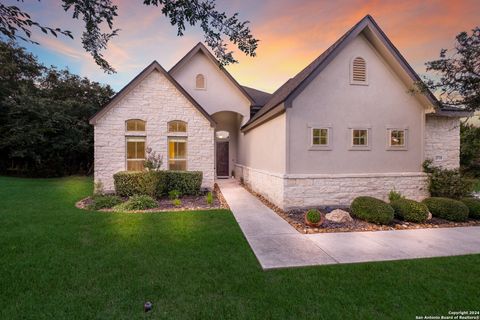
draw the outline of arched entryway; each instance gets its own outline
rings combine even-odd
[[[212,117],[215,121],[217,123],[215,131],[215,172],[217,178],[227,178],[233,175],[234,166],[237,160],[238,150],[238,136],[240,133],[240,128],[243,118],[242,114],[230,111],[222,111],[213,114]]]

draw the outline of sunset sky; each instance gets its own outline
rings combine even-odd
[[[217,8],[231,14],[238,11],[241,19],[250,21],[254,36],[261,40],[255,59],[237,52],[236,57],[240,63],[226,67],[241,84],[272,92],[318,56],[346,31],[367,14],[371,14],[390,39],[419,74],[425,74],[424,62],[438,57],[441,48],[452,48],[455,35],[462,31],[469,31],[480,23],[480,0],[450,1],[420,1],[414,0],[398,1],[329,1],[311,0],[217,0]],[[198,28],[189,28],[184,37],[176,37],[176,31],[162,15],[159,8],[143,6],[141,0],[118,0],[119,14],[115,21],[115,28],[121,28],[120,34],[111,41],[105,56],[118,72],[112,75],[105,74],[82,48],[80,37],[83,30],[81,21],[71,19],[71,12],[65,14],[58,1],[50,0],[18,2],[13,0],[6,0],[5,4],[14,4],[31,14],[33,19],[51,27],[59,27],[72,31],[76,39],[47,37],[39,31],[34,34],[33,39],[40,42],[40,46],[30,45],[20,41],[45,64],[68,68],[73,72],[102,83],[110,84],[115,90],[119,90],[152,61],[156,60],[168,70],[199,41],[203,41],[203,36]]]

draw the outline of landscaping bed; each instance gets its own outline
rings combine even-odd
[[[480,220],[469,219],[463,222],[456,222],[434,217],[422,223],[418,223],[403,221],[395,218],[390,224],[386,225],[374,224],[357,218],[352,216],[352,221],[340,223],[333,222],[325,219],[320,227],[313,227],[306,225],[305,218],[306,209],[298,210],[291,210],[285,211],[275,205],[261,195],[255,192],[245,185],[243,185],[245,189],[258,198],[263,203],[270,208],[300,232],[309,234],[314,233],[350,232],[371,231],[401,230],[414,229],[437,228],[459,227],[472,226],[480,226]],[[323,208],[317,208],[323,215],[330,211]],[[351,212],[350,208],[340,208],[350,214]]]

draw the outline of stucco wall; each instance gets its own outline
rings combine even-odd
[[[250,102],[241,92],[215,64],[202,53],[200,52],[195,55],[182,67],[171,74],[193,98],[203,106],[208,113],[212,115],[217,112],[224,111],[231,111],[236,112],[242,115],[244,124],[250,118]],[[197,90],[195,87],[195,79],[197,74],[202,74],[205,76],[206,86],[206,90]]]
[[[459,118],[440,117],[432,115],[427,115],[426,119],[425,140],[425,159],[431,159],[434,165],[450,169],[457,168],[459,167],[460,155],[460,122]]]
[[[275,174],[281,174],[285,173],[286,161],[286,117],[284,113],[244,133],[240,133],[238,139],[239,148],[238,155],[238,164],[259,170],[263,170]]]
[[[420,172],[423,159],[423,134],[424,108],[416,98],[407,92],[407,87],[365,38],[361,34],[341,51],[329,65],[294,99],[292,107],[287,109],[288,132],[289,142],[287,173],[315,173],[377,173],[400,172]],[[310,150],[310,126],[331,127],[331,150],[314,151]],[[389,127],[408,128],[407,151],[389,151],[387,144],[387,131]],[[367,62],[368,85],[350,85],[350,61],[357,56],[363,57]],[[351,128],[370,128],[369,138],[372,145],[368,151],[351,150]]]
[[[146,145],[163,155],[163,168],[167,169],[167,156],[168,144],[167,123],[172,120],[182,120],[188,122],[187,145],[187,170],[196,170],[203,171],[203,187],[213,188],[214,179],[214,129],[206,118],[159,72],[154,71],[129,93],[97,122],[94,128],[95,150],[95,180],[103,183],[105,190],[113,190],[113,173],[126,170],[126,144],[125,121],[129,119],[140,119],[146,121]]]

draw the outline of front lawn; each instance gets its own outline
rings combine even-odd
[[[480,281],[480,255],[405,261],[312,267],[269,271],[262,271],[233,217],[228,210],[216,210],[191,212],[134,214],[90,212],[74,208],[74,203],[91,192],[91,179],[78,177],[61,179],[21,179],[0,177],[0,319],[7,319],[89,319],[94,318],[133,319],[138,318],[199,319],[237,318],[246,319],[297,319],[301,318],[330,319],[344,318],[359,319],[415,319],[415,315],[447,315],[449,310],[478,310]],[[142,312],[144,301],[153,301],[153,311],[146,315]]]

